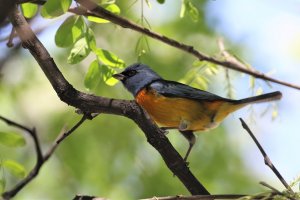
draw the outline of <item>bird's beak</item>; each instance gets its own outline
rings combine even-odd
[[[125,77],[126,76],[121,73],[117,73],[119,74],[113,74],[112,77],[114,77],[116,79],[120,80],[120,81],[124,80]]]

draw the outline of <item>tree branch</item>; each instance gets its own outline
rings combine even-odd
[[[250,129],[247,125],[242,118],[239,118],[242,124],[242,126],[249,134],[257,146],[263,156],[265,164],[274,172],[277,177],[286,188],[287,189],[292,192],[294,192],[293,191],[279,172],[273,164],[272,162],[266,153],[263,148],[258,141]]]
[[[156,197],[141,199],[142,200],[200,200],[225,199],[239,199],[245,197],[247,197],[247,195],[231,194],[225,194],[223,195],[200,195],[186,196],[180,195],[174,196]],[[86,195],[76,195],[73,200],[106,200],[106,198],[99,197]]]
[[[35,146],[35,150],[37,155],[37,160],[35,165],[28,175],[18,183],[10,190],[3,193],[2,196],[5,200],[7,200],[13,197],[37,176],[41,168],[44,164],[51,156],[60,143],[56,141],[45,155],[43,155],[40,146],[40,142],[37,136],[35,128],[31,129],[27,127],[8,119],[4,117],[0,116],[0,120],[4,121],[5,122],[9,125],[16,127],[25,131],[29,133],[33,140]],[[84,115],[81,120],[77,123],[68,131],[62,134],[58,137],[58,140],[61,141],[63,140],[69,135],[73,132],[86,120],[86,116]]]
[[[83,115],[83,116],[79,122],[72,128],[68,131],[63,133],[56,141],[56,145],[60,145],[58,144],[60,143],[67,137],[75,130],[87,119],[85,115]]]
[[[173,174],[177,176],[189,191],[192,195],[201,194],[210,194],[205,188],[195,177],[191,172],[182,158],[172,145],[164,134],[141,108],[135,101],[119,100],[96,96],[84,93],[77,90],[65,79],[46,49],[33,32],[24,18],[19,11],[15,8],[13,12],[10,15],[10,19],[14,27],[22,42],[22,45],[29,50],[36,60],[53,87],[60,99],[67,104],[79,109],[85,113],[103,113],[119,115],[127,117],[133,120],[141,129],[145,134],[149,143],[160,153],[166,164]]]
[[[300,86],[276,79],[266,75],[265,74],[255,70],[247,69],[243,63],[239,62],[233,62],[225,60],[220,60],[216,58],[208,56],[201,52],[197,50],[192,46],[179,42],[173,39],[163,35],[159,34],[137,24],[124,18],[114,14],[100,6],[90,0],[75,0],[89,11],[83,14],[81,10],[81,15],[91,15],[100,17],[110,21],[113,23],[118,25],[124,28],[128,28],[130,29],[146,35],[152,38],[160,41],[166,44],[186,52],[194,56],[200,60],[210,62],[215,64],[220,65],[226,68],[241,72],[252,76],[256,78],[272,82],[279,84],[296,89],[300,90]],[[73,9],[72,12],[77,11]]]
[[[215,199],[213,200],[222,199],[239,199],[245,197],[247,197],[247,195],[233,194],[222,194],[220,195],[201,195],[185,196],[181,195],[173,196],[159,197],[155,197],[144,199],[140,199],[143,200],[210,200]]]

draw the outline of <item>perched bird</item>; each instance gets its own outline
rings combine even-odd
[[[136,101],[150,116],[154,121],[164,129],[178,129],[189,142],[189,147],[184,159],[186,161],[194,144],[196,139],[193,131],[204,131],[217,127],[224,119],[229,114],[249,104],[277,100],[281,98],[282,94],[278,91],[261,95],[238,100],[224,98],[208,92],[198,89],[173,81],[165,80],[150,68],[146,65],[137,63],[128,67],[122,72],[118,74],[114,74],[113,77],[121,81],[127,90],[134,95]]]

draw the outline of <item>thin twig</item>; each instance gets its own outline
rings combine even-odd
[[[6,123],[11,126],[18,128],[27,132],[31,135],[32,129],[29,128],[25,126],[13,121],[2,116],[0,116],[0,120],[4,121]]]
[[[266,153],[263,148],[258,141],[248,126],[244,121],[242,118],[239,118],[242,124],[242,126],[249,134],[259,149],[264,158],[264,161],[267,166],[272,170],[281,182],[289,191],[293,192],[292,188],[290,187],[282,176],[273,164],[270,159]]]
[[[178,41],[163,35],[159,34],[148,29],[124,18],[112,13],[100,6],[90,0],[75,0],[84,7],[89,10],[83,15],[91,15],[100,17],[110,21],[113,23],[125,28],[128,28],[146,35],[152,38],[157,40],[193,55],[200,60],[210,62],[234,70],[253,76],[253,77],[276,83],[300,90],[300,86],[276,79],[272,77],[265,75],[265,74],[255,70],[249,69],[241,62],[235,62],[224,60],[220,60],[216,58],[208,56],[201,52],[197,50],[192,46],[182,43],[178,42]]]
[[[75,130],[87,119],[85,115],[84,114],[80,121],[76,124],[68,131],[64,133],[56,140],[56,144],[58,145],[60,143],[67,137]]]
[[[77,195],[72,199],[75,200],[109,200],[106,198],[98,197],[87,195]]]
[[[38,174],[41,168],[44,164],[51,156],[60,143],[62,141],[73,132],[87,119],[86,116],[84,116],[69,130],[59,136],[60,142],[55,142],[45,155],[43,157],[40,147],[40,142],[37,136],[36,131],[35,129],[31,129],[25,126],[8,119],[4,117],[0,116],[0,120],[1,120],[7,123],[7,124],[18,128],[24,130],[29,133],[32,138],[34,143],[37,156],[37,160],[35,165],[31,171],[29,172],[27,176],[18,183],[11,189],[3,193],[2,196],[5,200],[7,200],[15,196],[18,192],[35,178]]]
[[[281,192],[272,186],[265,182],[260,182],[261,185],[266,187],[279,194],[283,194]]]
[[[87,119],[88,119],[86,115],[83,115],[82,117],[70,130],[66,131],[61,131],[61,133],[60,133],[52,146],[47,152],[44,156],[44,160],[48,160],[49,158],[53,153],[61,142],[64,140],[72,133]]]

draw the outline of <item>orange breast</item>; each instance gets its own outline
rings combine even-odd
[[[150,89],[150,90],[145,89],[140,91],[136,97],[137,103],[143,107],[155,122],[164,127],[178,128],[180,124],[184,119],[188,126],[186,130],[191,130],[195,131],[200,130],[206,130],[212,128],[218,124],[218,122],[212,121],[223,102],[219,101],[209,101],[211,102],[203,101],[203,102],[182,98],[171,98],[163,96],[158,94],[154,91]]]

